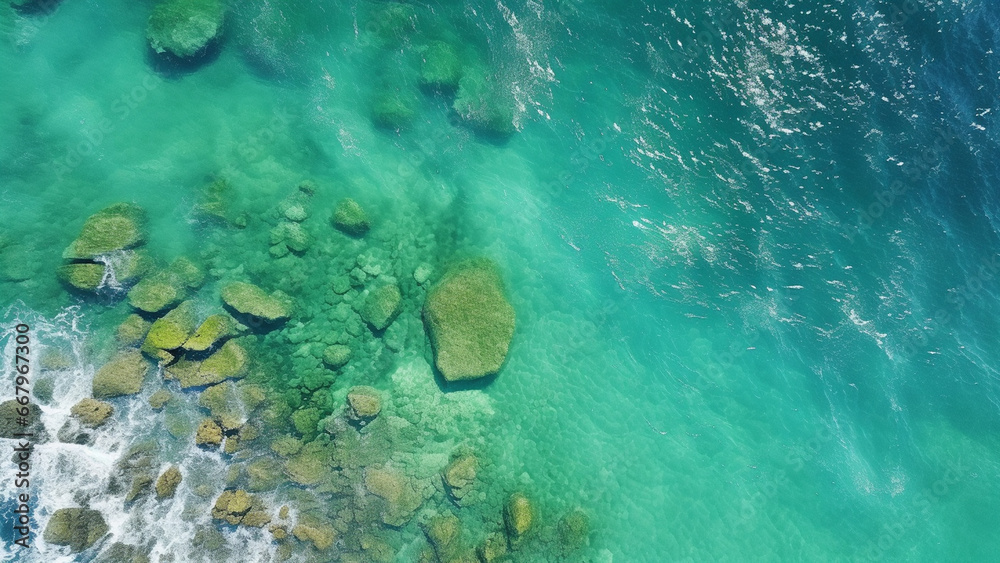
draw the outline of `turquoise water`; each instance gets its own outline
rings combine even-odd
[[[212,502],[224,488],[243,487],[245,476],[227,483],[228,469],[269,452],[265,441],[234,457],[193,447],[198,395],[150,375],[139,395],[114,399],[113,425],[88,446],[47,442],[36,447],[37,545],[31,553],[12,548],[5,519],[6,560],[87,561],[117,542],[143,547],[152,560],[376,561],[372,551],[359,548],[358,528],[390,545],[394,561],[418,561],[427,543],[421,525],[438,513],[458,515],[469,548],[502,525],[502,503],[516,490],[531,498],[537,514],[534,535],[508,556],[514,561],[908,560],[987,561],[1000,559],[997,331],[998,292],[996,127],[998,7],[989,2],[834,2],[826,4],[719,2],[392,3],[250,2],[230,6],[221,42],[196,64],[174,65],[149,51],[145,25],[154,4],[66,0],[35,14],[2,8],[0,139],[0,304],[4,305],[5,369],[16,319],[31,321],[39,345],[59,350],[72,361],[48,374],[55,391],[41,418],[53,436],[90,388],[90,378],[115,352],[114,330],[132,310],[122,292],[72,293],[55,276],[65,249],[90,215],[117,201],[135,202],[148,212],[146,249],[162,264],[185,255],[205,269],[208,281],[193,297],[204,316],[220,309],[219,289],[230,280],[250,281],[292,295],[298,311],[283,327],[251,337],[255,371],[247,378],[288,409],[263,432],[286,433],[289,412],[312,407],[332,415],[352,385],[372,385],[384,399],[380,420],[396,431],[383,453],[426,497],[410,520],[396,527],[362,519],[329,549],[211,520]],[[450,264],[467,256],[486,256],[498,263],[518,323],[505,365],[495,378],[472,385],[447,385],[433,373],[420,313],[425,290],[411,275],[422,264],[436,281]],[[386,335],[351,335],[359,359],[313,394],[296,391],[300,379],[319,372],[312,344],[332,344],[355,319],[330,285],[362,254],[400,281],[404,310]],[[451,95],[419,86],[420,60],[432,40],[456,45],[466,66],[494,76],[492,103],[511,108],[509,137],[486,134],[455,114]],[[187,475],[172,503],[107,492],[115,463],[131,446],[152,439],[161,445],[154,464],[178,464]],[[335,493],[287,484],[262,494],[272,510],[283,504],[336,521],[343,506],[360,507],[371,497],[355,470]],[[55,509],[86,504],[105,514],[110,535],[81,555],[42,541],[42,530]],[[305,179],[317,186],[304,225],[313,243],[301,256],[271,257],[269,239],[278,208]],[[441,489],[439,471],[459,447],[474,449],[480,464],[473,502],[456,507]],[[328,220],[342,197],[356,198],[372,216],[372,231],[361,240],[343,237]],[[199,215],[206,185],[221,177],[233,188],[225,197],[245,229]],[[409,102],[414,116],[399,129],[373,125],[372,108],[386,91]],[[580,508],[590,519],[586,545],[566,553],[556,539],[560,517]],[[159,414],[145,401],[164,384],[179,400]],[[220,532],[214,548],[197,533]]]

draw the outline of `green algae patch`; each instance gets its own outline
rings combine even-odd
[[[181,472],[178,466],[172,465],[159,476],[155,484],[156,495],[158,499],[172,498],[183,477]]]
[[[192,351],[205,351],[212,347],[219,341],[224,338],[232,335],[235,329],[235,322],[229,315],[223,314],[216,314],[207,318],[199,327],[189,339],[184,342],[183,348]]]
[[[188,301],[181,304],[161,318],[156,320],[151,327],[143,344],[143,350],[154,355],[156,350],[173,350],[181,347],[190,336],[196,325],[193,302]]]
[[[59,279],[71,287],[80,291],[91,292],[96,290],[101,284],[104,278],[105,269],[104,265],[96,263],[71,263],[60,266],[57,272]]]
[[[137,246],[143,244],[145,240],[144,226],[145,222],[145,211],[137,205],[126,203],[118,203],[101,210],[87,219],[78,237],[64,251],[63,258],[74,260],[92,259],[104,254]]]
[[[241,314],[249,315],[263,319],[269,322],[273,322],[286,319],[291,316],[293,305],[292,299],[280,291],[275,291],[270,295],[258,286],[243,282],[234,282],[225,286],[220,293],[224,303]]]
[[[184,296],[180,288],[168,276],[160,275],[142,280],[130,289],[128,293],[128,301],[131,306],[139,310],[149,313],[157,313],[176,305]]]
[[[518,545],[521,541],[531,530],[534,523],[535,513],[534,507],[528,498],[524,495],[520,493],[514,493],[507,501],[504,507],[504,523],[510,545],[514,546]]]
[[[453,108],[458,115],[476,132],[487,136],[506,138],[518,131],[514,125],[515,107],[512,94],[503,88],[497,76],[482,68],[476,68],[465,73],[460,81]]]
[[[199,266],[186,257],[182,256],[175,259],[170,265],[167,272],[181,282],[185,287],[192,289],[196,289],[202,286],[205,280],[205,273]]]
[[[474,379],[497,373],[505,360],[515,327],[515,312],[504,295],[502,281],[494,263],[486,259],[477,259],[460,264],[448,272],[442,281],[428,293],[423,312],[426,325],[434,349],[436,366],[446,380],[451,381]]]
[[[52,516],[46,526],[43,536],[44,540],[48,543],[70,547],[71,552],[80,552],[92,546],[108,532],[109,528],[100,512],[85,508],[64,508],[56,511]]]
[[[225,5],[219,0],[166,0],[156,4],[148,21],[147,30],[147,37],[150,47],[159,54],[168,53],[181,58],[191,57],[204,51],[213,40],[221,33],[225,15]]]
[[[111,404],[91,398],[84,398],[71,408],[71,414],[80,421],[83,425],[91,428],[95,428],[103,425],[112,414],[114,410]]]
[[[370,292],[361,311],[361,318],[378,331],[384,330],[398,315],[401,309],[402,297],[398,285],[386,285]]]
[[[385,501],[385,507],[380,511],[381,521],[387,525],[397,527],[405,525],[419,508],[423,500],[417,492],[408,478],[401,472],[395,469],[368,467],[364,473],[365,486],[371,493]]]
[[[343,232],[353,236],[359,237],[364,235],[370,229],[370,221],[368,215],[360,205],[354,200],[350,198],[345,198],[339,202],[335,209],[332,219],[334,226]]]
[[[559,547],[565,552],[570,553],[580,549],[587,544],[590,532],[590,523],[589,518],[583,510],[579,509],[574,509],[563,516],[559,521],[557,525],[557,538],[559,543]]]
[[[152,324],[152,323],[146,320],[139,315],[133,313],[127,317],[118,328],[116,334],[118,341],[127,346],[132,346],[139,345],[145,338]]]
[[[177,372],[176,376],[182,388],[197,387],[215,384],[231,378],[238,378],[244,376],[248,359],[248,355],[245,349],[234,340],[229,340],[222,347],[195,367],[197,369],[187,369]]]
[[[348,346],[337,344],[324,348],[322,360],[329,369],[339,369],[348,363],[352,356],[352,351]]]
[[[92,382],[92,393],[94,398],[106,398],[118,396],[136,394],[141,390],[143,381],[149,370],[149,365],[138,350],[133,349],[122,352],[117,355],[108,363],[101,368],[95,375]]]
[[[423,52],[420,79],[422,85],[437,91],[448,93],[453,92],[458,89],[463,73],[463,65],[458,53],[452,45],[441,41],[432,41]]]

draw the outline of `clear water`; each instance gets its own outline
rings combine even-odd
[[[467,389],[443,388],[429,371],[415,292],[404,303],[405,345],[334,382],[329,393],[340,402],[350,384],[368,383],[382,390],[388,411],[417,426],[416,439],[395,445],[407,473],[428,480],[460,443],[472,446],[482,462],[479,503],[455,510],[437,493],[403,529],[378,529],[401,561],[415,561],[425,541],[418,524],[440,509],[458,514],[470,545],[497,526],[506,495],[523,490],[536,503],[540,533],[514,561],[913,560],[986,561],[1000,559],[997,335],[998,273],[996,126],[998,5],[973,1],[691,2],[413,3],[412,29],[386,34],[381,2],[342,3],[263,1],[232,4],[219,53],[188,69],[165,68],[148,51],[144,29],[153,4],[66,0],[37,14],[0,9],[0,234],[13,241],[1,251],[6,374],[15,319],[31,321],[41,344],[68,352],[74,361],[59,373],[43,419],[53,435],[89,388],[90,376],[113,354],[113,330],[130,311],[119,295],[85,298],[67,292],[54,273],[87,216],[113,202],[133,200],[149,212],[148,248],[161,261],[187,255],[207,267],[210,281],[196,298],[205,311],[218,304],[218,287],[232,279],[249,279],[295,296],[300,313],[251,352],[272,368],[269,390],[282,394],[302,364],[292,354],[303,341],[326,338],[334,312],[329,287],[343,261],[370,250],[407,273],[423,261],[440,270],[455,257],[485,254],[500,264],[518,324],[507,363],[494,381]],[[117,432],[100,434],[92,447],[47,443],[37,448],[37,547],[29,554],[10,547],[9,520],[4,520],[5,560],[85,561],[115,541],[151,546],[152,561],[196,560],[206,552],[191,541],[197,530],[217,526],[186,480],[173,504],[146,499],[130,505],[104,491],[115,461],[129,446],[152,438],[162,443],[161,460],[198,472],[221,492],[228,459],[169,434],[167,416],[150,411],[144,400],[160,385],[150,379],[140,396],[115,400]],[[495,74],[514,103],[516,132],[507,139],[486,138],[455,119],[446,96],[421,91],[416,84],[421,50],[432,38],[453,42]],[[80,556],[39,540],[52,510],[80,504],[80,491],[108,519],[112,537]],[[267,241],[275,207],[307,178],[318,186],[307,228],[315,243],[302,257],[270,258]],[[193,212],[202,188],[214,176],[228,179],[249,222],[243,230],[207,224]],[[417,114],[400,132],[373,126],[370,113],[373,98],[386,86],[416,97]],[[265,529],[219,527],[229,546],[228,561],[269,560],[281,551]],[[365,242],[350,242],[326,221],[337,199],[357,198],[373,215],[375,227]],[[579,506],[590,516],[591,534],[583,550],[564,557],[548,539],[561,514]],[[323,554],[292,541],[292,560],[337,560],[339,546]],[[195,412],[196,394],[180,392],[188,412]]]

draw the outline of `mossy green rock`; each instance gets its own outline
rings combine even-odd
[[[135,394],[140,391],[145,377],[149,370],[149,365],[138,350],[131,349],[119,353],[108,363],[98,370],[92,381],[92,395],[96,398],[106,398],[118,396]]]
[[[191,289],[195,289],[201,287],[205,280],[205,274],[202,269],[188,258],[182,256],[175,259],[168,268],[168,272],[177,279],[185,286]]]
[[[463,454],[454,458],[444,470],[442,475],[447,491],[456,501],[460,500],[470,492],[477,476],[478,464],[477,458],[471,454]]]
[[[100,427],[110,417],[114,410],[112,405],[108,403],[90,398],[84,398],[71,408],[71,414],[79,420],[83,425],[92,428]]]
[[[517,131],[514,122],[515,110],[513,95],[502,86],[498,77],[483,68],[476,68],[463,74],[452,109],[472,128],[479,133],[499,137],[508,137]]]
[[[248,487],[251,491],[265,491],[273,489],[278,486],[285,480],[282,470],[282,464],[277,460],[270,457],[260,457],[251,462],[247,467]]]
[[[145,338],[152,324],[137,314],[133,313],[127,317],[117,329],[117,338],[123,344],[131,346],[140,344]]]
[[[143,243],[145,239],[144,228],[145,214],[141,207],[128,203],[119,203],[108,207],[91,216],[84,224],[80,234],[63,253],[63,259],[91,259],[104,254],[137,246]]]
[[[278,290],[269,295],[259,287],[250,283],[240,282],[233,282],[223,288],[221,294],[222,300],[239,313],[255,316],[270,322],[286,319],[291,316],[293,305],[292,299]]]
[[[579,509],[574,509],[562,517],[557,526],[557,534],[560,545],[565,551],[574,551],[581,548],[587,543],[590,530],[590,525],[589,518],[586,513]]]
[[[209,418],[204,418],[200,424],[196,432],[195,441],[196,445],[214,447],[221,445],[223,438],[223,433],[222,429],[216,422]]]
[[[178,466],[172,465],[160,475],[156,482],[155,487],[156,494],[158,499],[172,498],[183,477],[181,472]]]
[[[388,327],[400,312],[402,300],[400,289],[397,285],[385,285],[370,292],[361,311],[361,317],[375,329],[380,331]]]
[[[47,543],[58,545],[69,546],[72,552],[80,552],[92,546],[107,533],[109,528],[100,512],[84,508],[64,508],[56,511],[52,516],[46,526],[43,537]]]
[[[223,314],[217,314],[209,317],[203,322],[195,332],[183,345],[183,349],[194,351],[202,351],[207,350],[213,346],[220,340],[231,335],[235,329],[235,322],[229,315]]]
[[[381,400],[377,390],[368,386],[355,386],[350,389],[347,395],[347,402],[350,409],[349,415],[353,418],[359,420],[370,420],[376,418],[381,411]]]
[[[479,259],[462,263],[447,273],[442,281],[428,293],[423,311],[425,322],[435,351],[435,365],[447,381],[474,379],[497,373],[504,362],[515,327],[515,312],[504,295],[502,282],[496,267],[490,260]]]
[[[221,33],[225,15],[225,5],[219,0],[164,0],[156,5],[148,21],[147,30],[147,37],[150,47],[158,53],[168,53],[181,58],[191,57],[201,52]]]
[[[364,209],[354,200],[350,198],[345,198],[339,202],[333,214],[332,221],[337,228],[342,231],[353,236],[363,236],[370,229],[370,221]]]
[[[187,340],[195,329],[196,323],[193,302],[188,301],[181,304],[153,323],[143,345],[143,350],[148,352],[152,350],[173,350],[181,347]]]
[[[508,500],[504,508],[504,521],[507,535],[511,545],[516,545],[531,530],[534,519],[534,509],[531,503],[527,497],[520,493],[514,493]]]
[[[182,290],[177,287],[176,283],[167,276],[162,275],[144,279],[130,289],[128,293],[128,300],[130,305],[139,310],[151,313],[157,313],[176,305],[183,297]]]
[[[61,280],[72,287],[78,290],[91,292],[96,290],[101,284],[104,278],[105,268],[103,264],[86,262],[82,263],[73,263],[62,265],[58,270],[58,275]]]
[[[400,129],[410,124],[415,116],[417,100],[415,96],[404,92],[390,90],[381,92],[375,95],[372,104],[371,114],[373,123],[377,126],[392,129]]]
[[[449,513],[432,517],[423,527],[428,540],[438,557],[439,561],[451,561],[460,549],[461,539],[461,525],[459,519],[454,515]]]
[[[427,47],[423,54],[423,59],[421,69],[421,83],[425,86],[445,92],[452,92],[458,88],[463,72],[463,66],[460,58],[455,48],[450,44],[440,41],[433,41]]]
[[[494,532],[487,536],[484,541],[476,551],[482,563],[495,563],[503,560],[507,553],[507,540],[500,532]]]
[[[348,346],[336,344],[327,347],[324,351],[323,356],[324,364],[331,369],[337,369],[347,364],[350,360],[352,356],[352,351]]]
[[[212,385],[231,378],[238,378],[244,375],[248,359],[248,355],[245,349],[234,340],[229,340],[219,349],[193,369],[186,369],[174,371],[182,388]]]

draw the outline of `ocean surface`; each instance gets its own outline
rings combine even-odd
[[[251,0],[229,3],[224,26],[207,50],[186,61],[157,55],[146,38],[153,2],[68,0],[0,10],[0,400],[14,399],[16,324],[30,325],[33,398],[49,438],[36,444],[31,467],[31,549],[13,545],[16,465],[0,454],[0,559],[44,563],[65,561],[474,561],[487,539],[511,535],[503,515],[511,494],[524,494],[534,510],[531,531],[509,543],[507,562],[659,563],[660,561],[1000,561],[1000,3],[976,0],[831,0],[825,2],[500,0],[497,3]],[[220,288],[235,280],[284,291],[296,311],[280,326],[250,326],[242,338],[252,369],[238,385],[259,390],[265,405],[242,416],[260,434],[233,454],[194,445],[200,396],[151,366],[140,393],[105,399],[115,408],[89,439],[59,441],[73,405],[92,394],[91,379],[123,346],[117,328],[133,311],[111,257],[97,292],[76,291],[59,279],[64,250],[92,215],[119,201],[146,211],[144,249],[159,269],[185,256],[206,275],[201,287],[188,293],[201,318],[223,311]],[[453,263],[482,256],[495,262],[516,317],[514,337],[498,375],[471,383],[446,383],[434,367],[421,312],[427,292]],[[318,485],[297,483],[270,444],[281,437],[346,449],[345,395],[355,385],[374,387],[383,401],[349,467],[321,464]],[[233,525],[211,517],[222,491],[247,489],[254,460],[268,459],[277,483],[254,490],[272,519],[270,526]],[[42,537],[58,508],[87,507],[101,513],[108,531],[82,551]],[[373,281],[402,287],[402,313],[383,334],[362,325],[348,300]],[[421,83],[429,51],[446,43],[461,62],[464,83],[457,92]],[[472,452],[479,463],[471,493],[461,503],[452,496],[440,476],[456,452]],[[364,237],[348,237],[329,223],[338,201],[350,197],[372,218]],[[185,475],[172,499],[158,499],[148,482],[127,501],[129,483],[142,471],[154,478],[171,464]],[[288,253],[271,233],[298,201],[307,249]],[[453,554],[428,541],[434,517],[451,514],[461,523]],[[356,349],[335,377],[321,362],[323,348],[339,342]],[[372,471],[390,471],[404,486],[403,501],[377,495]],[[305,521],[331,533],[332,546],[287,532]],[[331,288],[356,269],[366,280],[343,296]],[[148,399],[162,387],[174,396],[162,411]],[[409,503],[400,518],[386,517],[385,503]]]

